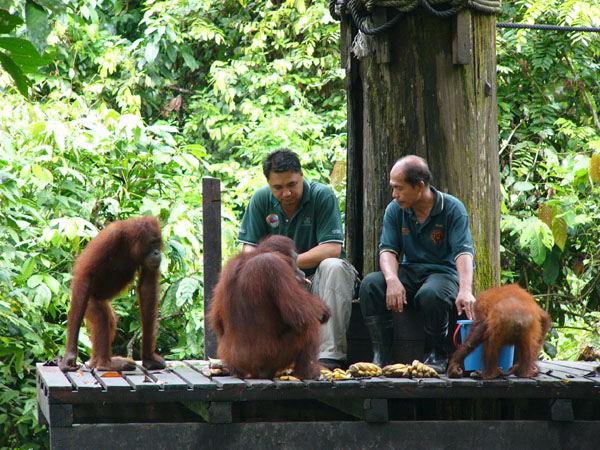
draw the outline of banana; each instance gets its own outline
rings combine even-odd
[[[373,363],[364,362],[360,362],[351,365],[348,370],[348,374],[349,373],[354,377],[374,377],[379,376],[383,373],[381,368]]]
[[[386,366],[383,369],[383,374],[387,377],[421,378],[426,377],[438,377],[437,372],[432,368],[424,364],[418,360],[414,360],[410,365],[399,363]]]

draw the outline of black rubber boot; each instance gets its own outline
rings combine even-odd
[[[368,329],[373,351],[373,359],[372,363],[377,365],[382,368],[387,365],[392,364],[392,349],[394,325],[393,318],[389,315],[381,315],[377,316],[371,316],[365,317],[364,321]]]
[[[426,333],[425,338],[425,349],[424,364],[434,369],[438,374],[442,374],[446,372],[449,358],[446,348],[446,335],[444,334],[436,336],[433,336]]]

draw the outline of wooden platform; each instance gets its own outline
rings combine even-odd
[[[40,423],[49,424],[51,447],[57,449],[177,448],[250,448],[271,449],[372,448],[459,449],[483,447],[521,449],[538,448],[575,449],[586,448],[600,441],[600,363],[554,361],[540,363],[541,375],[528,379],[512,377],[487,381],[467,379],[396,379],[381,377],[357,380],[329,381],[303,381],[243,380],[233,377],[206,377],[200,373],[203,361],[170,362],[167,370],[149,372],[141,368],[115,377],[103,372],[78,371],[64,374],[55,366],[37,365],[37,392]]]

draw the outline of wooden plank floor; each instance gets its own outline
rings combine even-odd
[[[148,371],[139,366],[135,371],[121,373],[83,370],[64,374],[55,366],[37,365],[37,388],[39,421],[49,426],[51,449],[70,449],[163,448],[173,441],[177,448],[220,448],[357,448],[395,448],[400,441],[403,448],[464,448],[461,442],[477,443],[485,439],[487,448],[531,448],[532,438],[544,448],[578,449],[600,439],[600,362],[539,361],[540,374],[533,378],[506,377],[494,380],[434,378],[399,379],[382,377],[333,381],[290,381],[247,379],[226,376],[209,378],[200,373],[205,361],[170,361],[166,370]]]
[[[539,362],[540,374],[533,378],[504,377],[493,380],[481,380],[469,378],[451,379],[443,375],[438,378],[418,378],[412,379],[380,377],[333,381],[288,381],[248,379],[244,380],[229,376],[206,377],[200,372],[205,361],[177,361],[168,363],[168,369],[156,371],[148,371],[139,365],[137,370],[120,374],[85,370],[64,374],[56,367],[37,364],[38,390],[51,403],[139,402],[200,401],[234,401],[321,398],[487,398],[500,396],[504,398],[600,398],[600,363],[592,362],[552,361]]]

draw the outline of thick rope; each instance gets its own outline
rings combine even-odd
[[[455,6],[451,6],[451,7],[445,10],[438,10],[433,7],[428,0],[421,0],[420,2],[424,9],[434,16],[441,17],[450,17],[457,14],[461,10],[468,4],[466,0],[460,4]]]
[[[523,29],[546,30],[556,31],[575,32],[600,32],[600,27],[587,27],[565,26],[550,25],[532,24],[511,23],[503,22],[496,23],[496,27],[502,28],[517,29]]]
[[[360,31],[367,35],[375,35],[387,31],[397,24],[400,19],[404,14],[414,10],[420,6],[425,9],[429,13],[438,17],[449,17],[455,15],[464,8],[467,7],[489,14],[495,14],[499,12],[501,4],[499,0],[347,0],[350,13],[355,24]],[[368,15],[360,11],[360,5],[363,5],[367,12],[371,12],[375,6],[394,8],[398,10],[398,14],[385,24],[375,28],[369,28],[364,23]],[[335,0],[329,0],[329,10],[332,17],[338,20],[340,19],[340,13],[344,14],[346,0],[337,1]]]
[[[336,10],[336,0],[329,0],[329,11],[332,17],[337,20],[340,20],[341,17],[340,16]]]
[[[390,29],[395,26],[398,21],[402,18],[403,14],[400,12],[388,22],[378,27],[371,29],[364,25],[364,23],[368,15],[361,15],[358,9],[358,4],[359,0],[350,0],[349,3],[350,12],[355,24],[360,31],[366,35],[375,35],[381,33]]]

